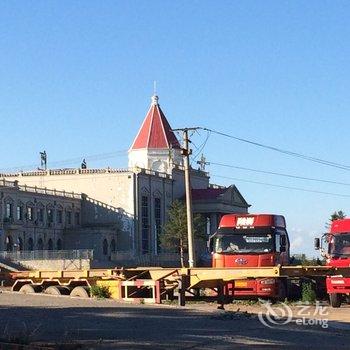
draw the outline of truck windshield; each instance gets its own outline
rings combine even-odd
[[[350,255],[350,233],[347,233],[343,234],[338,234],[331,237],[329,244],[329,252],[332,256],[337,257],[349,257]]]
[[[214,243],[214,252],[217,253],[233,254],[246,253],[263,253],[272,252],[274,248],[273,239],[272,233],[265,232],[251,232],[254,230],[249,230],[250,232],[245,231],[247,230],[240,230],[230,234],[221,234],[219,229],[218,234],[215,238]]]

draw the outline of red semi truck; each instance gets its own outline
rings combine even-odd
[[[315,238],[315,249],[320,250],[322,255],[327,259],[326,261],[328,266],[339,267],[350,267],[350,219],[342,219],[333,221],[330,228],[330,232],[323,234],[321,241],[319,238]],[[326,283],[327,292],[329,295],[330,303],[332,307],[339,307],[344,299],[350,304],[350,278],[339,275],[334,276],[327,276]],[[323,249],[323,242],[327,244],[327,248]]]
[[[280,215],[264,214],[228,214],[221,218],[218,230],[209,238],[209,246],[212,256],[212,267],[262,267],[275,266],[279,264],[284,265],[288,265],[290,260],[290,244],[286,226],[285,218]],[[261,297],[275,299],[285,299],[287,292],[287,281],[281,278],[256,278],[252,279],[238,280],[233,283],[228,284],[225,289],[225,295],[235,297]]]

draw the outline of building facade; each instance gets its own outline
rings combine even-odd
[[[80,196],[73,193],[54,191],[26,186],[19,186],[17,182],[11,182],[0,179],[0,250],[6,251],[21,250],[60,250],[64,248],[64,231],[67,229],[75,229],[81,227],[81,200]]]
[[[151,105],[128,153],[129,161],[127,169],[60,169],[23,172],[12,174],[0,174],[0,178],[10,181],[15,181],[22,186],[53,188],[59,191],[82,193],[81,208],[81,227],[68,227],[64,232],[65,247],[73,249],[82,247],[100,251],[99,256],[108,257],[113,250],[129,251],[135,254],[159,254],[159,237],[162,227],[167,220],[169,207],[175,199],[183,200],[185,195],[183,160],[181,153],[181,147],[166,118],[159,104],[158,96],[152,96]],[[208,235],[216,230],[220,216],[226,213],[247,212],[249,206],[235,186],[225,187],[211,185],[209,175],[206,171],[191,169],[191,185],[193,193],[194,211],[206,216],[208,223]],[[116,245],[112,244],[111,237],[106,238],[106,233],[101,233],[103,229],[110,230],[112,236],[117,231]]]

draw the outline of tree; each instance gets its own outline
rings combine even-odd
[[[339,219],[343,219],[346,218],[346,214],[341,210],[337,211],[336,211],[332,214],[331,215],[330,219],[329,217],[329,222],[326,223],[325,227],[328,229],[331,225],[332,222]]]
[[[160,238],[161,247],[168,250],[172,251],[176,251],[180,253],[181,265],[183,267],[185,266],[184,259],[184,255],[188,248],[187,220],[186,209],[185,204],[177,200],[175,200],[172,204],[168,212],[169,219],[164,226],[161,233]],[[205,222],[202,216],[196,213],[193,218],[194,234],[194,239],[206,239],[205,228]]]

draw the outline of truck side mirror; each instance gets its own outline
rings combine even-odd
[[[281,245],[280,248],[280,252],[286,252],[286,246],[285,245]]]
[[[314,238],[314,246],[315,250],[319,250],[320,248],[320,238]]]

